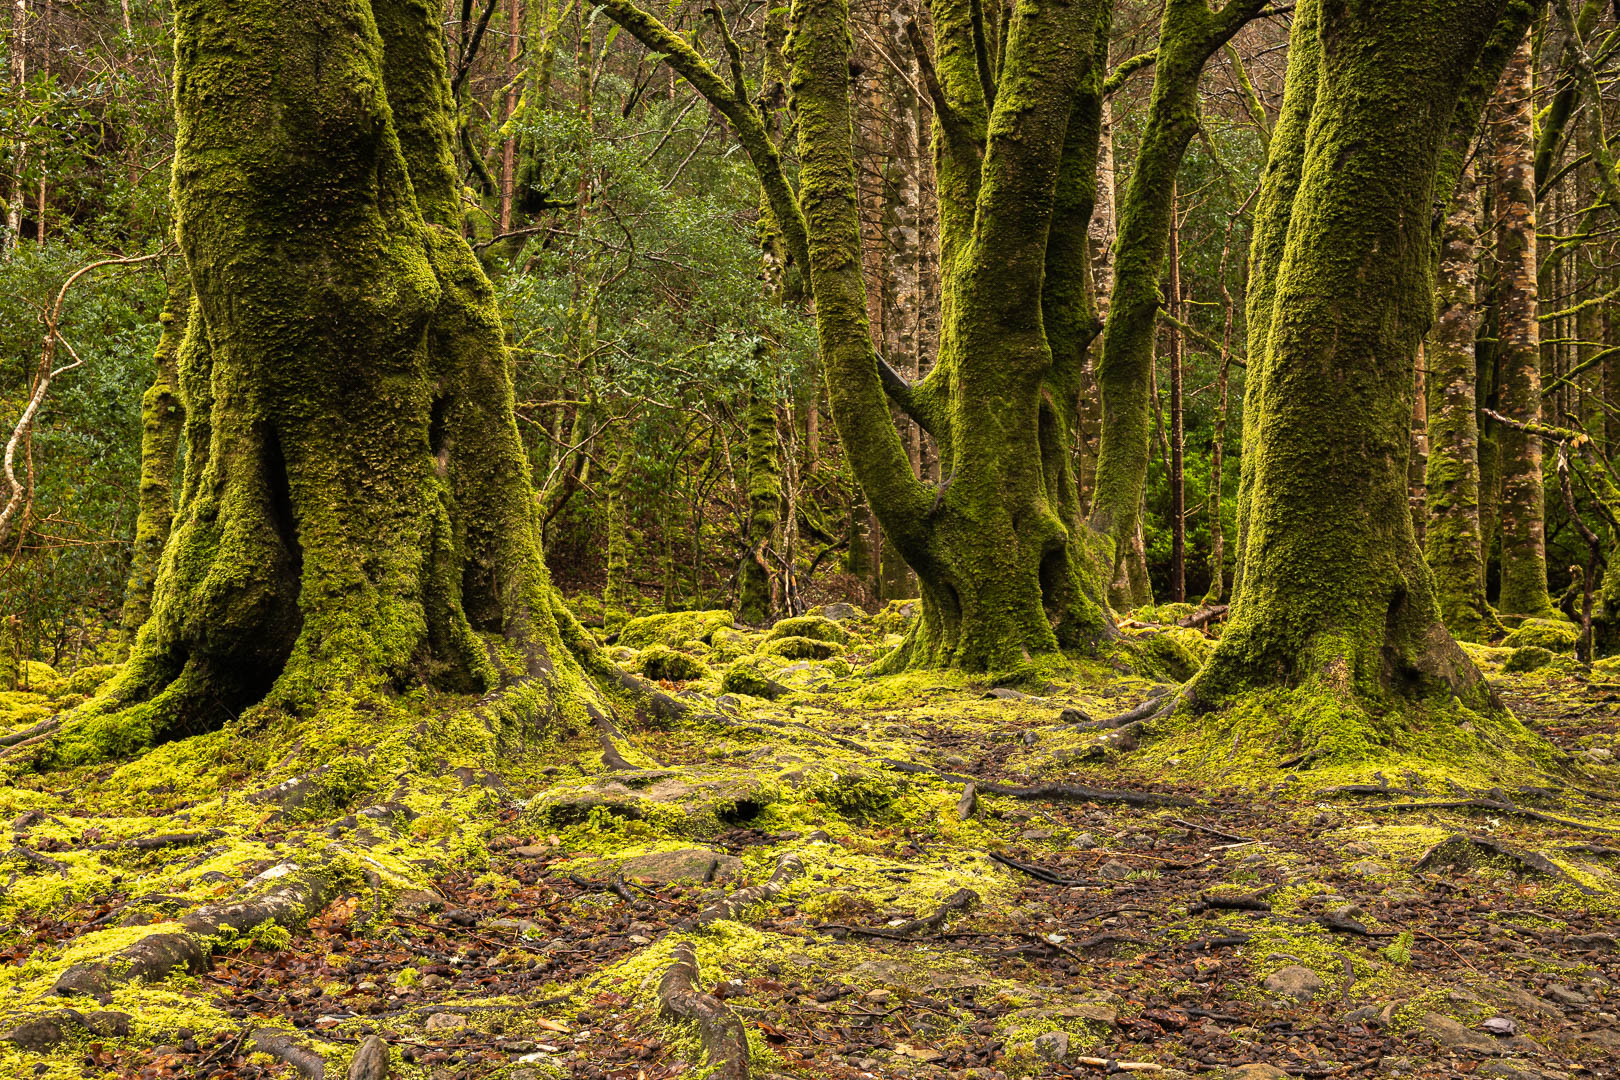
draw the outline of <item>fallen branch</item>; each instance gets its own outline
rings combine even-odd
[[[1409,803],[1379,804],[1370,805],[1365,809],[1385,811],[1458,809],[1481,809],[1494,811],[1499,813],[1514,814],[1554,824],[1612,834],[1620,834],[1619,830],[1581,821],[1562,818],[1504,801],[1482,798]]]
[[[712,1080],[750,1080],[749,1053],[745,1030],[740,1018],[719,999],[698,989],[700,977],[693,944],[683,941],[675,946],[674,961],[659,981],[659,997],[662,1010],[666,1015],[695,1023],[698,1027],[707,1063],[713,1070],[709,1075]]]
[[[1045,883],[1066,886],[1075,886],[1088,884],[1085,880],[1067,877],[1034,864],[1025,863],[994,852],[989,852],[989,857],[994,861],[1025,874]]]
[[[1578,891],[1591,895],[1597,891],[1579,881],[1546,857],[1536,852],[1523,850],[1488,837],[1474,836],[1460,831],[1431,847],[1417,860],[1416,869],[1423,870],[1442,865],[1457,866],[1458,861],[1454,853],[1449,856],[1446,849],[1461,845],[1482,849],[1510,859],[1536,872],[1571,883]]]

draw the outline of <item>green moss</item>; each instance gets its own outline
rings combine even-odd
[[[1554,661],[1554,653],[1545,648],[1534,645],[1527,645],[1514,648],[1502,667],[1502,671],[1510,673],[1535,671],[1546,667]]]
[[[1504,647],[1516,649],[1527,647],[1536,647],[1553,652],[1564,653],[1572,651],[1579,636],[1579,628],[1566,621],[1536,618],[1527,618],[1502,641]]]
[[[780,637],[765,641],[757,651],[762,656],[775,656],[793,660],[824,660],[837,655],[842,651],[840,646],[833,642],[806,637]]]
[[[783,687],[755,662],[745,659],[736,662],[727,670],[721,682],[721,692],[728,694],[740,694],[773,700],[781,695]]]
[[[772,627],[767,636],[767,642],[792,637],[805,638],[842,645],[851,643],[852,635],[838,623],[820,616],[806,615],[779,621]]]
[[[1171,626],[1157,632],[1144,635],[1138,639],[1144,659],[1150,668],[1159,668],[1178,682],[1188,680],[1201,669],[1214,649],[1214,644],[1196,629]]]
[[[660,681],[683,682],[708,678],[713,674],[706,664],[695,657],[661,644],[654,644],[641,650],[637,660],[638,669],[649,678]]]
[[[710,643],[716,630],[732,627],[734,620],[732,613],[722,610],[676,612],[647,616],[631,620],[625,624],[618,638],[618,645],[639,649],[658,643],[675,649],[690,639]]]

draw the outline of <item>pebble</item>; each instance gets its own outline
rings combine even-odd
[[[441,1012],[430,1015],[425,1022],[425,1030],[430,1032],[458,1030],[467,1026],[466,1018],[458,1014]]]
[[[1098,868],[1097,873],[1099,877],[1109,880],[1123,880],[1132,872],[1132,868],[1127,864],[1118,860],[1108,860]]]

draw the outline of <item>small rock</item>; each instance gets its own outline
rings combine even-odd
[[[1096,838],[1091,832],[1082,832],[1075,837],[1071,843],[1071,847],[1077,850],[1088,850],[1096,848],[1099,844]]]
[[[1062,1062],[1068,1055],[1070,1047],[1069,1035],[1062,1031],[1052,1031],[1038,1036],[1034,1041],[1033,1045],[1036,1052],[1042,1059],[1055,1063]]]
[[[1500,1048],[1494,1039],[1480,1032],[1471,1030],[1452,1018],[1431,1012],[1424,1015],[1420,1023],[1422,1030],[1443,1047],[1485,1055],[1500,1053]]]
[[[426,989],[435,989],[445,986],[449,981],[441,975],[429,973],[421,978],[421,986]]]
[[[1265,979],[1262,984],[1265,989],[1273,993],[1290,997],[1302,1002],[1309,1002],[1325,985],[1320,976],[1312,969],[1298,965],[1291,965],[1280,969]]]
[[[1117,881],[1123,880],[1132,872],[1132,868],[1127,864],[1119,860],[1108,860],[1099,867],[1097,871],[1098,876],[1104,879]]]
[[[886,989],[880,988],[876,988],[866,992],[864,996],[867,1001],[877,1004],[882,1004],[892,1000],[893,996],[892,992]]]
[[[1516,1033],[1517,1027],[1516,1022],[1509,1018],[1497,1016],[1486,1019],[1481,1024],[1481,1028],[1490,1034],[1501,1037],[1510,1036]]]
[[[1558,983],[1549,983],[1545,989],[1545,996],[1558,1003],[1566,1006],[1587,1004],[1590,1000],[1586,995]]]
[[[1579,1041],[1606,1049],[1611,1051],[1620,1052],[1620,1031],[1609,1028],[1605,1028],[1583,1033],[1578,1036]]]
[[[1034,841],[1049,840],[1055,834],[1055,830],[1043,828],[1024,830],[1020,835],[1022,839]]]
[[[425,1022],[425,1030],[430,1032],[458,1030],[467,1026],[466,1018],[458,1014],[441,1012],[430,1015]]]
[[[1371,860],[1364,859],[1348,865],[1346,871],[1365,877],[1375,877],[1387,875],[1389,870],[1381,864]]]

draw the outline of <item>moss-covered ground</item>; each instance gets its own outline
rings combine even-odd
[[[659,1013],[658,984],[677,941],[694,942],[703,985],[743,1020],[757,1078],[1106,1076],[1110,1062],[1161,1066],[1132,1075],[1620,1077],[1620,746],[1620,673],[1556,657],[1531,671],[1508,671],[1509,649],[1473,650],[1506,705],[1547,744],[1509,761],[1460,745],[1403,766],[1410,735],[1367,764],[1296,756],[1300,720],[1228,715],[1104,743],[1084,722],[1127,711],[1208,652],[1189,630],[1164,634],[1149,611],[1126,623],[1132,641],[1105,658],[1020,671],[998,680],[930,672],[866,680],[860,670],[904,628],[900,609],[840,623],[801,621],[775,632],[730,629],[715,614],[629,626],[608,653],[626,669],[678,670],[670,651],[690,656],[696,681],[664,685],[691,708],[685,720],[621,724],[647,769],[605,769],[598,731],[487,728],[461,699],[414,696],[307,732],[252,718],[121,761],[41,772],[10,755],[0,793],[0,1029],[68,1007],[86,1018],[52,1046],[0,1042],[0,1077],[294,1077],[292,1066],[254,1049],[253,1032],[272,1026],[293,1033],[340,1077],[363,1038],[384,1037],[394,1077],[649,1080],[704,1074],[696,1031]],[[52,995],[54,980],[72,965],[102,959],[206,905],[251,894],[259,875],[285,865],[318,865],[337,885],[316,916],[214,939],[209,970],[115,988],[100,1000]],[[40,669],[27,690],[0,694],[0,736],[81,700],[108,671],[63,678]],[[699,930],[682,926],[734,889],[763,881],[789,851],[805,868],[776,898]],[[1176,796],[1155,804],[963,791],[975,785],[1075,785]],[[741,663],[784,691],[775,700],[720,692],[726,670]],[[975,898],[933,926],[904,928],[965,889]],[[826,646],[822,660],[783,655],[783,640]]]

